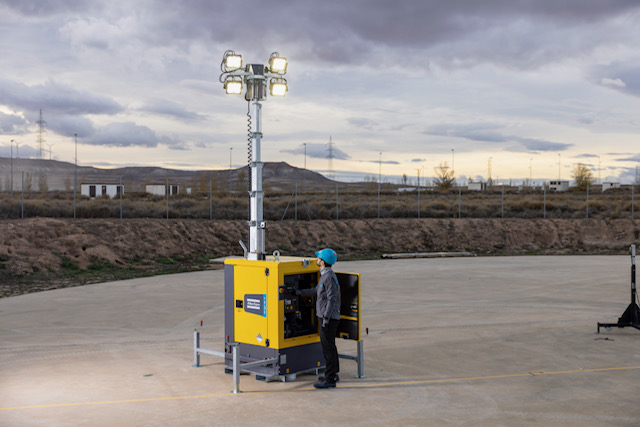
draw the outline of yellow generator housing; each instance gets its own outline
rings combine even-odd
[[[319,277],[319,270],[314,259],[287,257],[267,257],[266,260],[229,259],[225,261],[225,331],[227,342],[235,342],[239,344],[241,362],[247,362],[277,358],[278,362],[270,365],[250,368],[257,378],[266,380],[283,379],[294,379],[296,374],[310,372],[318,373],[325,368],[318,331],[318,322],[315,310],[315,297],[296,297],[296,291],[316,287]],[[338,330],[338,338],[360,341],[360,278],[358,274],[336,272],[341,292],[341,320]],[[228,356],[225,363],[227,372],[232,371],[232,362]]]

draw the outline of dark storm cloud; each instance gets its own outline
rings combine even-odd
[[[110,98],[84,91],[80,91],[66,85],[60,84],[50,80],[43,84],[30,86],[10,80],[0,78],[0,98],[3,104],[13,109],[35,112],[41,109],[50,112],[61,114],[115,114],[121,112],[125,109]]]
[[[167,100],[156,99],[143,106],[138,110],[145,112],[173,117],[178,119],[190,121],[205,120],[207,117],[187,110],[183,107],[175,102]]]
[[[473,123],[469,124],[445,124],[435,125],[427,129],[424,133],[428,135],[444,136],[457,138],[461,138],[476,142],[492,144],[497,143],[503,144],[516,142],[520,145],[516,147],[507,147],[511,151],[529,151],[533,152],[548,151],[563,151],[574,145],[572,144],[554,142],[530,138],[525,138],[517,136],[506,135],[501,132],[502,126],[490,123]]]
[[[537,66],[556,60],[579,55],[605,41],[624,37],[614,31],[599,32],[591,37],[581,36],[592,34],[595,24],[605,22],[622,15],[636,12],[640,6],[636,0],[573,0],[553,1],[527,0],[466,0],[451,2],[436,0],[406,0],[400,1],[378,0],[273,1],[247,0],[240,6],[231,2],[194,0],[177,3],[171,0],[159,0],[152,3],[145,14],[140,16],[139,40],[153,44],[180,45],[195,39],[207,40],[236,50],[247,55],[268,52],[275,46],[288,50],[281,53],[295,56],[298,61],[307,60],[316,63],[374,65],[391,64],[400,57],[406,60],[408,51],[412,53],[412,62],[425,64],[441,62],[450,66],[466,66],[483,62],[495,62],[517,67]]]
[[[311,158],[320,158],[325,159],[329,158],[329,148],[328,144],[314,143],[306,143],[306,155]],[[351,157],[343,151],[338,148],[334,145],[332,149],[332,155],[334,159],[343,160],[347,160]],[[291,149],[279,150],[284,153],[299,154],[305,155],[305,148],[304,144],[300,144],[297,148]]]
[[[113,123],[105,126],[97,130],[94,135],[86,139],[82,139],[85,144],[118,147],[140,146],[143,147],[154,147],[158,145],[158,138],[152,130],[145,126],[137,125],[132,122],[125,122],[121,123]]]

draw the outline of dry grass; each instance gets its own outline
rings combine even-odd
[[[587,196],[585,191],[571,191],[563,193],[547,193],[546,198],[542,192],[523,193],[508,191],[504,195],[500,192],[472,192],[452,190],[448,192],[420,192],[420,218],[492,218],[556,218],[575,219],[587,217]],[[418,194],[414,192],[382,191],[378,208],[378,191],[351,191],[338,188],[338,192],[316,192],[296,195],[275,192],[267,193],[264,200],[264,218],[271,221],[283,219],[334,219],[377,218],[379,213],[380,218],[418,218]],[[249,198],[245,191],[231,194],[222,192],[214,193],[211,202],[207,193],[169,197],[168,204],[166,198],[143,193],[128,193],[121,199],[78,197],[76,201],[76,217],[82,218],[150,218],[215,219],[247,219]],[[2,192],[0,196],[0,219],[36,217],[70,218],[74,213],[73,192],[25,193],[23,200],[21,193]],[[589,194],[588,209],[589,218],[609,219],[632,218],[631,190],[626,189]],[[636,202],[633,211],[636,218],[640,203]]]

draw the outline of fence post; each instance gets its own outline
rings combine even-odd
[[[418,182],[417,193],[418,209],[418,213],[417,217],[419,218],[421,217],[420,208],[421,210],[420,190],[420,186],[419,173],[418,176]]]
[[[339,219],[339,207],[338,190],[338,185],[336,182],[336,219]]]
[[[240,372],[239,353],[239,346],[236,342],[231,344],[232,349],[233,371],[233,393],[236,394],[240,392],[239,387]]]
[[[631,187],[632,189],[632,196],[631,213],[631,217],[633,221],[634,217],[634,186],[633,183]]]
[[[166,188],[165,186],[166,192],[166,219],[169,219],[169,191],[170,193],[169,185],[169,181],[167,177],[166,182]]]
[[[210,204],[209,208],[210,212],[210,220],[212,220],[213,213],[212,206],[212,182],[210,179],[209,186],[209,198]]]
[[[120,178],[120,219],[124,218],[123,217],[123,194],[124,190],[123,185],[123,180],[121,175]]]
[[[194,329],[194,362],[193,367],[200,367],[200,354],[199,350],[200,346],[200,333],[198,329]]]
[[[589,184],[587,184],[586,195],[586,217],[588,220],[589,216]]]
[[[24,219],[24,171],[22,171],[22,179],[21,198],[21,218]],[[75,206],[74,208],[74,219],[75,217]]]
[[[546,219],[546,186],[544,182],[543,183],[543,192],[544,196],[543,213],[543,218]]]

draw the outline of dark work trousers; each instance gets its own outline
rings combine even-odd
[[[326,365],[325,377],[327,382],[333,382],[336,375],[339,371],[339,358],[337,348],[335,342],[338,326],[340,321],[336,319],[330,319],[327,327],[322,327],[322,319],[318,318],[320,325],[320,334],[319,332],[322,347],[323,355],[325,359]]]

